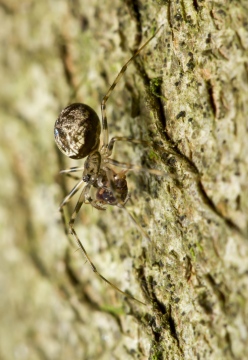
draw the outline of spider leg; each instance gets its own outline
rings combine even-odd
[[[80,180],[73,188],[70,192],[64,199],[60,205],[59,210],[61,210],[71,199],[80,188],[82,186],[83,182],[83,180]]]
[[[125,211],[128,215],[130,219],[137,229],[142,235],[142,236],[150,242],[151,242],[151,240],[149,236],[148,235],[138,223],[135,219],[123,204],[119,203],[118,202],[117,206]]]
[[[159,27],[159,28],[153,35],[153,36],[148,39],[123,66],[112,84],[107,92],[103,98],[101,104],[102,119],[103,139],[103,145],[106,149],[107,148],[108,144],[108,129],[106,111],[106,103],[112,92],[123,75],[132,61],[134,60],[148,43],[155,37],[163,25]]]
[[[84,203],[90,204],[90,205],[98,210],[106,210],[106,208],[103,204],[102,205],[100,201],[95,200],[94,201],[91,197],[89,193],[90,187],[85,191],[85,198]]]
[[[89,196],[89,192],[91,185],[92,184],[87,184],[84,188],[81,193],[78,201],[69,222],[69,228],[70,232],[73,236],[82,252],[86,259],[89,263],[94,273],[108,284],[114,289],[120,293],[126,296],[131,299],[136,301],[143,305],[147,305],[146,304],[127,293],[118,288],[117,286],[112,283],[99,273],[96,267],[92,261],[91,260],[83,245],[78,236],[74,228],[74,224],[78,213],[82,205]]]
[[[104,211],[105,209],[106,211],[106,207],[99,202],[100,201],[89,199],[91,200],[88,200],[91,205],[98,210]]]
[[[77,235],[76,231],[73,228],[70,229],[72,235],[73,235],[78,245],[86,259],[89,263],[93,271],[97,276],[103,280],[112,287],[112,288],[120,293],[125,296],[133,300],[134,300],[143,305],[147,305],[145,303],[137,299],[131,295],[123,291],[116,286],[99,273],[95,266],[91,260],[84,247]]]
[[[61,174],[65,174],[75,172],[83,171],[84,169],[84,167],[71,167],[71,168],[63,170],[60,171]]]
[[[76,205],[72,214],[69,223],[69,225],[70,231],[72,227],[73,228],[74,223],[76,219],[78,213],[82,205],[85,201],[86,199],[86,195],[89,191],[91,186],[91,184],[87,184],[83,189],[80,195]]]
[[[147,141],[145,141],[136,139],[129,137],[113,137],[110,141],[108,145],[108,156],[111,156],[115,142],[118,141],[124,141],[129,142],[135,144],[143,144],[144,146],[148,146],[151,144]]]
[[[79,181],[73,188],[70,192],[64,199],[60,205],[59,207],[59,211],[61,215],[61,218],[65,234],[68,235],[68,232],[66,224],[64,209],[63,209],[64,207],[70,200],[80,188],[82,184],[82,181]]]
[[[161,176],[169,180],[172,176],[165,172],[157,169],[153,169],[145,168],[141,166],[118,161],[113,159],[108,158],[104,160],[104,161],[112,165],[126,169],[135,171],[139,171],[152,174],[159,176]]]
[[[62,206],[61,208],[59,208],[60,213],[63,226],[65,235],[68,236],[68,232],[66,224],[64,209]]]

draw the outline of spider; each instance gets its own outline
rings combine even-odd
[[[137,165],[129,164],[120,162],[111,158],[113,148],[116,142],[121,141],[127,141],[135,144],[139,143],[147,145],[150,143],[143,141],[134,139],[130,137],[113,137],[109,142],[108,126],[106,112],[106,103],[117,84],[130,64],[141,51],[157,34],[161,26],[135,53],[123,66],[101,102],[102,124],[102,145],[100,145],[100,137],[101,129],[99,117],[93,109],[86,104],[76,103],[70,105],[63,109],[55,123],[54,131],[55,141],[62,153],[73,159],[81,159],[87,157],[83,167],[74,167],[60,172],[69,175],[74,172],[82,172],[82,176],[70,192],[64,199],[60,205],[59,209],[63,216],[63,208],[79,190],[83,187],[77,203],[69,221],[69,231],[73,236],[86,259],[89,263],[94,273],[117,291],[126,296],[143,304],[144,303],[125,292],[120,289],[100,274],[85,249],[74,228],[75,221],[82,204],[89,204],[99,210],[106,210],[107,205],[116,206],[125,210],[125,205],[130,198],[126,178],[126,174],[129,170],[142,171],[157,175],[165,175],[161,171],[154,169],[145,169]],[[144,236],[150,240],[147,235],[128,211],[130,218]],[[113,170],[112,166],[123,168],[119,173]]]

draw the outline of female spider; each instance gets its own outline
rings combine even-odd
[[[79,238],[74,228],[74,223],[82,204],[90,204],[98,210],[105,210],[107,205],[117,206],[125,210],[125,205],[129,198],[126,174],[129,170],[139,170],[158,175],[165,175],[161,171],[153,169],[145,169],[136,165],[118,162],[110,157],[112,153],[115,142],[120,141],[126,141],[134,143],[148,144],[149,143],[128,137],[113,137],[109,142],[108,128],[106,112],[106,103],[115,87],[132,61],[140,52],[156,35],[160,28],[147,40],[125,64],[120,71],[101,102],[102,124],[102,144],[100,147],[100,131],[101,133],[100,121],[94,110],[87,105],[79,103],[75,103],[68,106],[61,112],[55,123],[54,131],[55,141],[59,149],[67,156],[73,159],[81,159],[87,157],[83,167],[76,167],[61,171],[63,173],[69,173],[82,171],[82,176],[78,182],[62,202],[59,208],[63,216],[63,208],[85,183],[69,222],[69,229],[87,260],[90,264],[93,271],[113,288],[124,295],[141,303],[145,304],[121,290],[100,274],[91,260]],[[132,220],[142,233],[146,238],[147,236],[142,229],[136,222],[132,216],[128,213]],[[124,168],[125,170],[117,172],[110,165]]]

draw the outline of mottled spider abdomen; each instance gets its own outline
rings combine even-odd
[[[61,112],[55,123],[54,131],[55,141],[59,149],[67,156],[73,159],[80,159],[85,157],[99,148],[100,136],[101,129],[99,117],[93,109],[87,105],[79,103],[75,103],[68,106],[63,110]]]

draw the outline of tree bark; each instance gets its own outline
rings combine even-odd
[[[1,359],[127,359],[243,359],[248,357],[247,335],[248,327],[248,202],[247,125],[248,103],[248,7],[246,1],[171,1],[107,0],[103,2],[86,0],[49,2],[0,0],[1,38],[1,99],[1,143],[4,153],[1,157],[1,203],[9,205],[2,208],[1,247],[1,302],[0,355]],[[61,169],[72,166],[82,166],[83,162],[67,160],[55,147],[53,136],[54,123],[61,109],[72,102],[83,102],[95,109],[100,117],[100,102],[125,62],[163,23],[162,28],[126,71],[107,103],[107,112],[110,136],[129,136],[151,142],[151,146],[134,145],[118,142],[113,158],[147,168],[155,168],[165,172],[165,177],[139,172],[129,172],[128,181],[131,198],[126,207],[152,241],[147,241],[135,227],[125,211],[112,206],[106,211],[99,211],[88,205],[83,205],[75,225],[78,235],[100,273],[123,290],[148,305],[144,306],[118,294],[94,274],[70,237],[64,235],[58,207],[76,181],[57,175]],[[77,199],[76,194],[65,213],[67,223]]]

